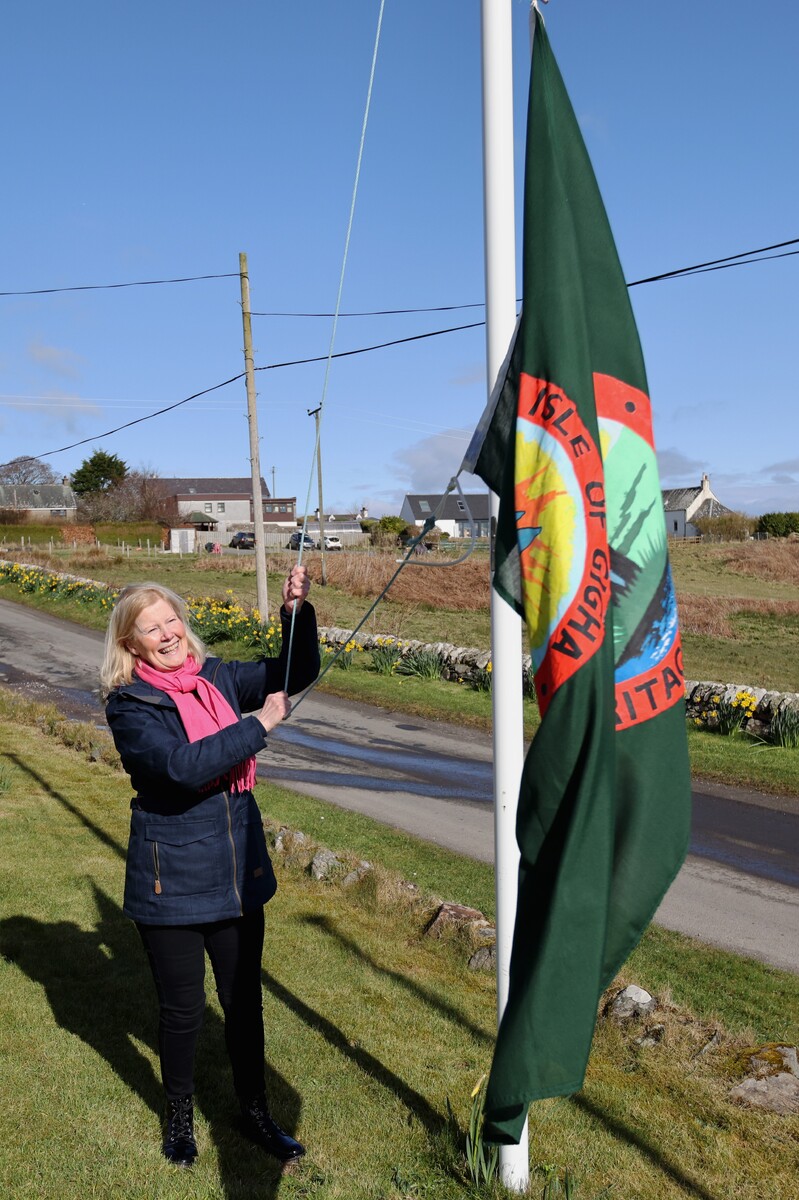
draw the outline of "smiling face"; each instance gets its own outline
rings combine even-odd
[[[183,666],[189,650],[185,626],[168,601],[160,598],[141,611],[135,624],[134,631],[127,643],[127,648],[137,658],[158,670],[173,671]]]

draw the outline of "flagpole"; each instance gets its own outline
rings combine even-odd
[[[516,319],[512,54],[512,0],[481,0],[487,370],[489,395],[508,350]],[[495,859],[497,922],[497,1007],[499,1023],[507,1001],[512,938],[516,911],[519,855],[515,832],[516,813],[523,762],[522,653],[521,618],[491,589],[491,617]],[[526,1121],[518,1145],[500,1146],[500,1177],[507,1188],[519,1192],[525,1191],[529,1182],[529,1157]],[[499,503],[497,495],[490,493],[492,535],[496,527]]]

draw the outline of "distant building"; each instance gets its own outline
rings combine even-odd
[[[187,522],[196,523],[199,516],[207,526],[216,523],[224,528],[254,523],[255,517],[252,495],[252,481],[250,477],[240,478],[162,478],[160,482],[166,494],[176,500],[179,514]],[[261,477],[262,518],[265,525],[293,527],[296,522],[296,497],[272,498],[265,482]]]
[[[694,519],[713,518],[731,514],[731,510],[721,503],[711,490],[708,474],[702,474],[700,486],[674,489],[667,489],[662,491],[666,522],[667,536],[675,538],[699,537],[699,531],[693,523]]]
[[[465,494],[463,499],[456,493],[448,494],[436,519],[436,527],[453,538],[470,537],[470,513],[474,526],[475,537],[487,537],[489,532],[489,500],[488,491]],[[408,523],[421,527],[430,516],[437,511],[442,500],[441,494],[410,494],[405,496],[399,515]]]
[[[74,522],[76,518],[77,502],[75,494],[69,484],[0,484],[0,510],[6,510],[21,514],[29,522],[47,522],[59,520],[67,522]]]

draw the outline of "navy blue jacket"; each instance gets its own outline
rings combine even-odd
[[[257,716],[244,716],[239,722],[194,742],[189,742],[173,699],[165,692],[138,678],[114,690],[107,700],[106,716],[119,754],[137,795],[133,798],[125,884],[124,913],[143,924],[196,924],[238,916],[268,902],[277,885],[265,844],[261,815],[251,792],[235,793],[214,784],[236,765],[266,747],[267,735]],[[289,617],[281,611],[284,639],[280,657],[256,662],[226,662],[209,657],[199,672],[216,686],[237,714],[261,709],[267,695],[284,689]],[[296,616],[288,692],[293,695],[312,683],[319,671],[319,652],[314,609],[306,601]]]

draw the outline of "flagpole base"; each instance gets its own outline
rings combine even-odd
[[[528,1123],[526,1119],[518,1145],[501,1145],[499,1152],[499,1168],[500,1180],[507,1189],[518,1193],[523,1193],[527,1191],[529,1183]]]

